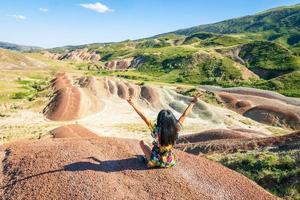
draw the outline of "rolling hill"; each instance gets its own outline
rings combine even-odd
[[[75,69],[86,70],[93,74],[114,75],[130,79],[145,81],[156,81],[172,83],[184,83],[198,85],[217,85],[225,87],[244,86],[273,90],[288,96],[300,97],[300,92],[297,86],[300,66],[300,4],[283,7],[268,10],[254,15],[228,20],[213,24],[203,25],[159,35],[155,37],[131,41],[131,40],[115,43],[92,44],[49,49],[48,53],[44,53],[47,57],[62,60],[83,61]],[[124,72],[119,70],[129,70]]]
[[[288,6],[271,9],[257,14],[234,19],[227,20],[217,23],[197,26],[185,29],[178,30],[170,33],[189,36],[198,32],[206,32],[223,34],[244,33],[255,33],[262,32],[264,33],[263,37],[269,40],[275,40],[284,37],[288,35],[287,41],[289,45],[297,44],[300,40],[299,34],[300,28],[300,3],[292,6]]]
[[[29,46],[15,44],[11,43],[3,42],[0,41],[0,48],[11,50],[18,51],[32,51],[39,50],[43,49],[41,47]]]
[[[300,31],[299,27],[300,19],[300,4],[276,8],[248,16],[227,20],[213,24],[203,25],[159,35],[151,38],[141,39],[133,41],[129,40],[115,43],[98,43],[76,46],[68,46],[38,51],[44,56],[51,59],[70,62],[74,69],[86,71],[94,75],[114,75],[129,79],[144,81],[155,81],[171,83],[181,83],[197,85],[217,85],[225,87],[244,86],[276,91],[287,96],[300,97],[300,93],[298,85],[300,64]],[[5,48],[26,50],[26,47],[4,43]]]

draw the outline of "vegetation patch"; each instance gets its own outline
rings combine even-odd
[[[294,97],[300,97],[300,88],[296,86],[299,86],[300,84],[300,71],[295,71],[295,72],[284,75],[267,81],[258,81],[252,84],[252,86],[258,88],[267,90],[271,90],[276,91],[284,95]]]
[[[214,37],[215,35],[216,34],[205,32],[198,32],[200,33],[196,33],[189,36],[185,38],[184,42],[182,43],[185,44],[191,44],[197,42],[201,40],[203,40]]]
[[[159,48],[164,47],[171,46],[170,43],[169,44],[166,40],[162,39],[154,39],[150,40],[147,40],[140,43],[135,47],[140,48]]]
[[[278,70],[283,71],[300,69],[296,59],[292,54],[292,52],[285,48],[275,43],[264,41],[254,41],[243,46],[240,52],[240,57],[245,61],[248,68],[259,68],[267,70]]]
[[[223,107],[223,104],[219,97],[214,93],[209,91],[205,91],[203,94],[203,97],[202,95],[201,100],[207,103]],[[177,92],[182,95],[187,96],[194,97],[199,91],[200,90],[196,87],[191,87],[193,88],[177,88],[176,91]]]
[[[48,92],[44,91],[49,87],[49,81],[44,79],[39,80],[25,79],[24,80],[20,79],[16,81],[20,86],[23,90],[21,91],[15,92],[11,97],[11,99],[16,99],[20,100],[23,99],[31,101],[35,100],[37,97],[46,96]]]
[[[223,46],[227,47],[228,46],[232,46],[246,43],[246,42],[250,40],[248,40],[232,36],[228,35],[222,35],[224,36],[219,36],[211,38],[206,40],[201,43],[202,46]]]
[[[272,150],[253,151],[230,154],[222,156],[219,155],[215,156],[209,156],[210,159],[215,160],[221,163],[225,166],[238,172],[246,176],[274,194],[285,199],[300,199],[300,152],[299,148],[294,150],[286,151],[270,151]]]

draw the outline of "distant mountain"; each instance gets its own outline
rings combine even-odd
[[[0,48],[12,50],[19,51],[31,51],[40,50],[43,48],[32,46],[27,46],[15,44],[11,43],[3,42],[0,41]]]
[[[36,59],[30,57],[21,52],[18,52],[0,48],[0,70],[24,70],[39,69],[43,69],[47,67],[47,65],[43,62]]]
[[[280,7],[272,9],[252,15],[233,19],[227,20],[213,24],[201,25],[185,29],[181,29],[170,33],[189,36],[198,32],[207,32],[223,34],[242,33],[248,32],[253,33],[268,31],[276,33],[283,33],[300,32],[300,4],[295,4],[297,5]]]
[[[105,44],[106,43],[94,43],[90,44],[76,45],[70,45],[58,47],[56,47],[48,49],[46,50],[52,53],[63,53],[67,51],[71,51],[79,49],[90,48],[94,46],[101,46]]]

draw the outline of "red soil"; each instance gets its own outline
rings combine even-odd
[[[127,99],[129,97],[129,93],[128,88],[123,82],[120,81],[116,83],[118,91],[117,89],[117,92],[118,96],[123,99]]]
[[[190,153],[197,155],[203,153],[225,153],[223,152],[229,153],[236,152],[240,150],[251,150],[268,147],[284,147],[288,148],[288,146],[298,145],[300,141],[300,130],[295,132],[287,135],[272,137],[258,138],[250,139],[252,138],[236,139],[224,139],[208,141],[191,143],[186,144],[182,143],[176,145],[176,148],[184,151]]]
[[[243,115],[259,122],[269,124],[275,126],[282,126],[287,127],[298,130],[300,129],[300,116],[295,113],[285,110],[281,108],[269,105],[261,105],[252,108],[248,110]]]
[[[226,90],[227,93],[231,93],[245,95],[257,96],[266,98],[271,99],[283,100],[283,98],[279,97],[276,95],[262,91],[256,90],[246,90],[240,89],[237,89],[233,90]]]
[[[223,92],[219,92],[218,95],[224,103],[228,109],[230,109],[236,112],[241,114],[247,110],[252,107],[252,106],[251,102],[247,101],[239,100],[233,95],[229,93]]]
[[[52,86],[54,93],[53,97],[49,103],[45,108],[43,112],[48,119],[58,121],[66,121],[71,120],[78,119],[92,113],[99,111],[102,107],[101,103],[90,91],[82,89],[77,86],[73,85],[70,78],[64,73],[57,74],[55,79],[52,80]],[[89,85],[89,81],[81,83]]]
[[[70,87],[62,88],[54,93],[54,96],[44,110],[44,114],[46,115],[48,119],[58,121],[64,121],[76,119],[80,118],[80,106],[82,98],[81,92],[80,92],[79,88],[72,86]]]
[[[250,131],[252,130],[239,129],[235,130],[225,129],[212,129],[214,130],[210,130],[199,133],[181,136],[177,141],[177,144],[188,143],[194,143],[203,141],[207,141],[225,139],[229,139],[246,138],[250,138],[265,137],[266,135],[262,133],[256,132]]]
[[[52,87],[54,91],[56,91],[63,88],[72,86],[71,80],[69,78],[65,73],[61,73],[55,76],[57,77],[55,78],[50,81],[51,85],[51,87]]]
[[[94,138],[99,136],[88,129],[80,125],[74,124],[71,125],[68,125],[59,127],[51,131],[50,132],[51,136],[52,134],[54,138],[77,138],[75,137],[80,138],[78,137],[85,138]]]
[[[292,111],[290,107],[282,105],[283,106],[278,107],[278,105],[274,103],[274,105],[271,102],[275,100],[266,99],[262,102],[266,103],[265,105],[261,104],[254,106],[258,102],[253,102],[245,100],[239,100],[239,97],[227,92],[219,92],[218,94],[224,103],[227,108],[232,110],[256,121],[270,125],[274,126],[278,126],[290,128],[297,130],[300,129],[300,116],[295,112]],[[267,105],[268,102],[273,105]],[[257,101],[260,102],[261,100]]]
[[[235,105],[236,108],[241,109],[247,109],[251,108],[252,105],[251,104],[249,101],[238,101]]]
[[[87,115],[98,112],[105,106],[104,101],[113,96],[118,96],[119,98],[126,99],[132,94],[135,98],[145,98],[154,108],[160,108],[160,102],[159,95],[156,89],[148,86],[143,86],[141,89],[139,86],[112,78],[102,77],[103,78],[85,77],[74,79],[74,80],[64,73],[58,73],[55,78],[51,82],[51,84],[54,94],[51,100],[44,110],[44,113],[48,119],[58,121],[65,121],[78,119]]]
[[[115,65],[116,65],[115,61],[112,61],[105,63],[105,68],[110,69],[115,69]]]
[[[109,85],[108,89],[109,87],[109,92],[112,94],[116,94],[117,92],[117,88],[112,80],[108,80],[108,87]]]
[[[94,96],[100,98],[106,98],[112,95],[110,94],[109,90],[109,86],[107,82],[107,78],[96,79],[95,77],[83,77],[79,79],[79,86],[84,89],[85,89],[86,92],[90,93]]]
[[[162,105],[161,104],[158,92],[153,88],[148,86],[142,86],[141,89],[141,96],[147,100],[153,107],[158,108]]]
[[[138,98],[140,93],[140,89],[137,85],[126,82],[125,83],[128,88],[129,95],[135,97],[133,98]]]
[[[125,70],[129,68],[131,64],[131,60],[121,60],[117,61],[110,61],[105,63],[105,67],[106,69],[115,70]]]
[[[178,157],[178,164],[170,169],[155,169],[149,170],[135,155],[142,155],[138,141],[112,138],[99,138],[90,139],[84,138],[48,139],[33,141],[19,142],[1,146],[3,170],[0,174],[1,185],[0,194],[3,199],[74,199],[189,199],[263,199],[277,199],[251,180],[215,162],[179,151],[175,150]]]
[[[117,61],[116,65],[117,69],[125,69],[129,68],[130,64],[129,62],[124,60],[119,60],[121,61]]]

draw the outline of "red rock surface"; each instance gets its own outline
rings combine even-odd
[[[54,96],[44,111],[48,119],[58,121],[64,121],[76,119],[80,118],[81,116],[79,115],[80,111],[80,106],[82,99],[81,94],[79,88],[72,86],[68,87],[57,90],[54,94]]]
[[[88,91],[81,88],[73,84],[70,77],[64,73],[57,73],[56,78],[51,81],[52,89],[53,87],[54,94],[51,100],[45,108],[43,112],[48,119],[58,121],[65,121],[78,119],[87,115],[93,113],[100,111],[102,107],[101,101]]]
[[[141,89],[141,96],[147,100],[151,105],[157,108],[158,108],[162,105],[161,104],[158,91],[157,92],[154,88],[147,86],[142,86]]]
[[[131,65],[132,59],[125,59],[123,60],[118,60],[110,61],[106,62],[104,66],[106,66],[103,68],[107,69],[112,70],[124,70],[128,69]]]
[[[267,135],[258,132],[254,132],[250,130],[240,129],[236,130],[226,129],[212,129],[214,130],[210,130],[194,134],[184,135],[180,137],[177,141],[178,144],[183,143],[194,143],[203,141],[207,141],[225,139],[230,139],[245,138],[249,138],[266,137]]]
[[[252,181],[241,175],[217,163],[184,152],[176,151],[178,158],[178,164],[170,169],[147,169],[137,156],[142,154],[137,141],[112,138],[99,138],[90,139],[84,138],[48,139],[33,141],[18,142],[0,147],[3,169],[0,176],[1,184],[0,194],[3,199],[61,199],[127,199],[198,199],[259,199],[263,200],[276,198]]]
[[[282,147],[291,145],[295,144],[297,145],[300,141],[300,130],[295,132],[287,135],[271,137],[255,138],[239,138],[233,139],[235,138],[228,139],[210,140],[191,143],[181,143],[176,145],[176,148],[197,155],[203,153],[229,153],[236,152],[240,150],[251,150],[268,147],[276,147],[280,146]]]
[[[97,62],[101,60],[101,56],[95,51],[88,51],[88,49],[78,49],[74,50],[71,50],[67,52],[61,53],[52,53],[45,51],[43,53],[46,57],[57,60],[67,60],[82,61],[86,61]]]
[[[280,102],[279,100],[271,99],[273,96],[270,94],[255,93],[254,91],[245,91],[245,94],[241,95],[234,94],[240,92],[244,90],[238,90],[231,93],[227,92],[216,92],[221,99],[227,108],[232,110],[245,116],[261,123],[268,124],[268,125],[284,127],[293,129],[298,130],[300,129],[300,117],[298,113],[300,112],[299,107],[293,106],[295,105],[290,105],[284,102]]]
[[[54,94],[48,105],[44,108],[44,113],[48,119],[58,121],[65,121],[78,119],[97,112],[101,111],[105,105],[103,101],[114,96],[118,97],[122,99],[127,99],[131,94],[136,98],[141,98],[147,100],[151,106],[158,108],[161,104],[157,89],[149,86],[144,86],[140,87],[134,84],[130,83],[110,77],[100,77],[102,78],[88,77],[72,78],[65,73],[58,73],[55,78],[51,80],[51,84]]]
[[[117,90],[117,94],[120,98],[124,99],[128,99],[129,95],[129,89],[124,82],[120,81],[118,81],[117,83],[116,81]]]
[[[245,112],[247,110],[252,107],[251,102],[243,100],[240,100],[233,95],[229,93],[223,92],[219,92],[221,93],[217,93],[218,95],[226,106],[228,108],[236,112],[241,114]]]
[[[58,73],[55,78],[50,81],[50,84],[54,91],[56,91],[66,87],[71,87],[72,85],[72,83],[68,76],[67,77],[66,73]]]
[[[300,116],[295,113],[286,110],[281,108],[270,105],[261,105],[252,108],[248,110],[243,115],[259,122],[269,124],[275,126],[281,126],[288,127],[293,129],[298,130],[300,129]]]
[[[98,135],[86,128],[80,125],[74,124],[70,125],[62,126],[50,131],[50,134],[53,135],[54,138],[93,138],[98,137]]]

